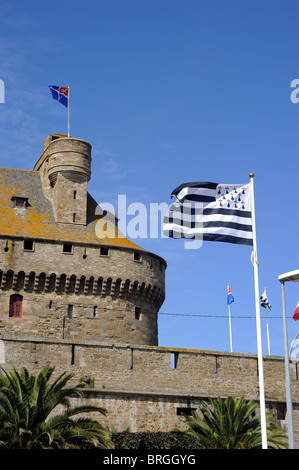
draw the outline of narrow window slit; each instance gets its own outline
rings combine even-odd
[[[71,354],[71,365],[74,365],[75,363],[75,345],[72,345]]]
[[[170,353],[170,366],[172,369],[176,369],[178,365],[178,361],[179,353],[177,352],[173,352],[175,353]]]

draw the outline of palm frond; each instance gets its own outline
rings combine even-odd
[[[219,397],[211,399],[211,403],[204,402],[199,406],[201,417],[197,412],[193,412],[192,416],[185,417],[185,423],[189,429],[176,428],[175,432],[182,432],[188,435],[195,437],[203,448],[210,449],[246,449],[244,448],[258,449],[262,448],[261,429],[261,425],[260,416],[256,414],[257,405],[254,401],[246,400],[243,396],[239,398],[231,396],[224,400]],[[277,424],[273,415],[267,418],[267,422],[268,448],[287,448],[287,438],[283,430]]]
[[[71,407],[70,397],[82,395],[82,384],[67,386],[73,375],[64,372],[51,382],[55,368],[48,365],[32,376],[25,367],[19,373],[15,369],[8,373],[4,369],[0,369],[0,447],[13,448],[83,448],[98,447],[103,448],[112,446],[110,433],[97,421],[86,418],[73,419],[73,417],[92,412],[96,412],[103,415],[107,413],[106,409],[99,407],[86,405]],[[61,413],[57,414],[56,410],[59,405],[65,410]]]

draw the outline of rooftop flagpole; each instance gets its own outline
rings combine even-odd
[[[250,193],[251,203],[252,223],[253,245],[253,249],[251,259],[254,269],[255,301],[256,311],[256,322],[257,338],[258,360],[259,385],[260,405],[261,426],[262,442],[262,449],[268,449],[267,438],[267,426],[266,421],[265,398],[264,384],[263,361],[262,349],[261,328],[260,303],[259,292],[258,265],[257,251],[256,228],[254,194],[254,174],[250,172]]]

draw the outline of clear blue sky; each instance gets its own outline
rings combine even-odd
[[[170,194],[175,187],[187,181],[210,181],[222,183],[248,183],[250,171],[255,173],[255,185],[260,291],[266,287],[272,310],[269,319],[271,354],[283,355],[283,338],[281,314],[281,293],[278,275],[298,268],[298,160],[299,104],[290,102],[291,81],[299,77],[298,46],[299,5],[297,0],[107,0],[65,1],[59,4],[42,1],[2,0],[0,6],[0,77],[5,83],[5,103],[0,104],[0,126],[1,166],[31,169],[42,151],[42,142],[49,133],[67,132],[67,113],[64,107],[52,99],[47,85],[71,86],[71,134],[92,143],[92,178],[88,190],[98,202],[117,204],[117,194],[126,194],[128,203],[171,203]],[[235,300],[232,306],[232,319],[233,347],[235,352],[257,353],[254,296],[254,281],[250,247],[206,241],[199,250],[185,250],[183,239],[134,239],[139,245],[162,256],[167,261],[166,282],[166,299],[159,316],[159,345],[164,346],[229,351],[229,336],[226,297],[227,282],[231,287]],[[288,316],[292,316],[299,298],[299,284],[289,283],[286,287]],[[298,332],[299,324],[290,318],[288,324],[290,342]],[[262,317],[263,351],[267,355],[266,322]],[[162,313],[189,315],[166,315]]]

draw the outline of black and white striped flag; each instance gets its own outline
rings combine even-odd
[[[176,200],[170,207],[164,217],[163,224],[163,231],[164,235],[172,238],[179,238],[198,239],[213,241],[219,241],[240,244],[253,245],[252,221],[251,217],[250,198],[250,184],[240,185],[242,184],[222,184],[206,182],[195,182],[180,185],[173,191],[171,197],[175,196]]]
[[[266,291],[266,289],[264,289],[264,291],[260,298],[261,302],[261,306],[265,308],[266,308],[268,307],[271,311],[272,307],[269,303]]]

